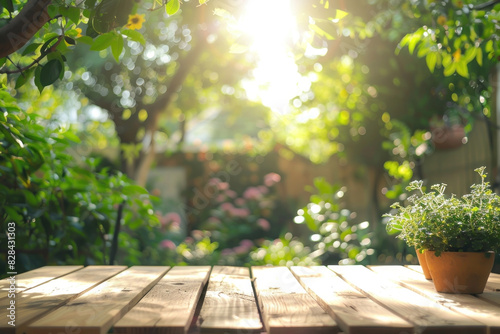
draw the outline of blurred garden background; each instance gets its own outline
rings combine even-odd
[[[447,183],[450,194],[463,195],[477,178],[474,168],[486,166],[491,187],[498,192],[499,136],[500,1],[474,0],[209,0],[169,1],[95,0],[0,0],[0,223],[4,232],[9,222],[15,222],[16,268],[20,272],[49,264],[210,265],[416,264],[415,251],[387,231],[384,216],[393,202],[406,200],[405,188],[411,180],[422,179],[426,184]],[[7,273],[7,232],[0,235],[0,275]],[[25,9],[39,3],[38,15],[27,17]],[[23,30],[11,26],[23,16]]]

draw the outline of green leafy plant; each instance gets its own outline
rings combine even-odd
[[[373,249],[370,249],[371,241],[371,234],[368,232],[369,222],[354,223],[354,219],[356,214],[347,209],[342,207],[341,199],[345,193],[345,188],[328,183],[324,178],[317,178],[313,181],[316,188],[315,194],[311,195],[310,202],[303,208],[298,210],[298,214],[294,219],[295,224],[305,224],[312,233],[309,238],[314,244],[315,255],[321,257],[321,261],[328,262],[334,261],[343,264],[353,264],[362,262],[369,255],[373,254]]]
[[[133,184],[133,181],[121,173],[105,168],[99,168],[99,159],[87,158],[80,161],[70,154],[68,149],[80,141],[72,128],[65,129],[58,126],[53,120],[35,113],[22,110],[9,94],[0,90],[0,226],[4,232],[9,223],[16,225],[16,253],[18,270],[28,270],[42,265],[59,263],[72,264],[96,264],[113,263],[117,251],[118,235],[123,236],[118,229],[113,237],[117,220],[123,220],[125,228],[133,230],[143,227],[150,228],[159,222],[152,210],[151,198],[145,189]],[[125,248],[128,253],[121,257],[126,259],[131,252],[130,246]],[[4,247],[1,254],[6,254],[6,241]],[[0,264],[4,262],[4,257],[0,257]]]
[[[412,181],[406,191],[418,191],[407,199],[409,204],[404,206],[397,202],[391,206],[397,212],[385,214],[389,219],[387,227],[390,233],[399,233],[398,237],[406,241],[408,245],[420,249],[435,251],[437,256],[442,252],[477,252],[498,251],[500,247],[500,197],[489,188],[489,182],[485,181],[486,176],[485,167],[475,169],[481,179],[481,183],[471,185],[471,192],[461,197],[445,196],[446,184],[434,184],[428,192],[423,186],[423,181]]]
[[[317,252],[312,252],[311,248],[306,246],[289,232],[277,239],[264,241],[261,246],[250,253],[251,258],[250,265],[277,265],[281,266],[312,265],[319,265],[320,263]]]

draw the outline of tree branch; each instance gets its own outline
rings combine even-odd
[[[3,58],[13,53],[21,48],[51,19],[47,12],[47,7],[53,0],[29,0],[16,17],[0,29],[0,58]]]
[[[480,10],[485,9],[496,4],[500,3],[500,0],[492,0],[481,4],[479,4],[473,7],[474,10]]]

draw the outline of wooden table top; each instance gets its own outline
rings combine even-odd
[[[419,266],[368,266],[262,267],[188,266],[184,267],[136,266],[128,268],[124,266],[47,266],[16,276],[15,297],[8,279],[0,280],[0,333],[53,334],[134,333],[306,333],[352,333],[468,333],[500,334],[500,274],[491,274],[485,292],[479,295],[437,294],[432,283],[424,278]]]

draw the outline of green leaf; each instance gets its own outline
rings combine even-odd
[[[463,77],[468,78],[469,78],[469,74],[467,64],[468,63],[464,60],[465,61],[460,61],[456,63],[456,69],[457,73]]]
[[[81,142],[79,137],[74,133],[72,131],[68,130],[69,131],[64,132],[63,136],[68,139],[76,143],[80,143]]]
[[[62,6],[58,8],[61,15],[68,18],[76,24],[80,21],[80,15],[81,13],[79,8],[75,7],[66,7]]]
[[[114,39],[111,44],[111,49],[113,56],[118,64],[119,61],[119,58],[122,52],[124,45],[124,40],[122,36],[118,34],[116,34]]]
[[[39,205],[39,201],[38,200],[34,194],[28,190],[24,190],[24,188],[22,191],[28,204],[33,207],[37,207]]]
[[[174,15],[180,8],[180,4],[179,0],[169,0],[166,5],[166,13],[169,15]]]
[[[455,74],[456,68],[456,63],[453,62],[447,66],[445,66],[444,71],[445,72],[443,72],[445,76],[451,76],[454,72]]]
[[[93,41],[93,38],[89,36],[83,36],[76,39],[78,40],[76,41],[84,43],[85,44],[92,45]]]
[[[127,185],[123,187],[122,192],[124,194],[128,196],[139,195],[144,195],[148,194],[148,191],[142,187],[137,185]]]
[[[485,49],[486,52],[490,52],[493,51],[493,40],[489,40],[486,44]]]
[[[64,38],[67,44],[68,43],[70,45],[75,45],[76,43],[76,41],[72,38],[68,36],[64,36]]]
[[[28,81],[32,74],[34,70],[34,68],[32,68],[30,69],[25,71],[20,74],[16,81],[15,88],[16,89],[17,89],[22,86]]]
[[[98,0],[85,0],[85,8],[92,8],[90,9],[94,8],[97,1]]]
[[[58,59],[53,59],[49,61],[42,67],[40,74],[40,83],[43,87],[48,86],[52,84],[58,79],[60,75],[63,70],[63,63]]]
[[[41,74],[42,66],[37,66],[35,70],[35,81],[34,79],[35,84],[37,87],[40,93],[43,91],[44,87],[41,83],[40,77],[41,79]]]
[[[477,53],[478,48],[473,47],[469,47],[466,51],[464,55],[464,57],[467,63],[471,62],[476,56],[476,51]]]
[[[431,73],[433,73],[436,65],[437,60],[437,56],[435,52],[431,52],[427,54],[426,59],[426,63]]]
[[[483,53],[481,48],[478,48],[476,52],[476,60],[479,65],[482,66],[483,62]]]
[[[413,54],[415,48],[417,44],[420,40],[419,36],[416,35],[416,34],[412,34],[409,40],[408,47],[410,54]]]
[[[100,51],[105,49],[110,46],[115,36],[116,35],[111,32],[100,35],[96,38],[90,48],[90,50],[96,51]]]
[[[334,23],[330,21],[320,21],[316,22],[317,27],[323,32],[323,36],[327,38],[328,40],[332,40],[335,39],[335,36],[337,32],[337,29]]]
[[[122,34],[128,37],[133,41],[139,42],[140,44],[145,45],[146,43],[146,41],[143,35],[139,32],[135,30],[126,29],[121,31]]]
[[[336,12],[335,20],[340,20],[347,16],[348,14],[349,13],[342,10],[337,9]]]
[[[47,12],[50,17],[54,17],[60,14],[59,11],[59,7],[55,5],[49,5],[47,8]]]
[[[421,44],[418,49],[417,57],[421,58],[425,56],[430,52],[430,48],[429,48],[423,44]]]
[[[29,54],[33,53],[40,47],[41,43],[32,43],[26,47],[22,53],[23,56]]]
[[[0,5],[7,9],[10,13],[14,12],[14,8],[12,0],[0,0]]]
[[[55,34],[47,40],[46,41],[42,46],[41,48],[41,52],[42,54],[46,54],[48,51],[50,43],[59,37],[57,34]]]

